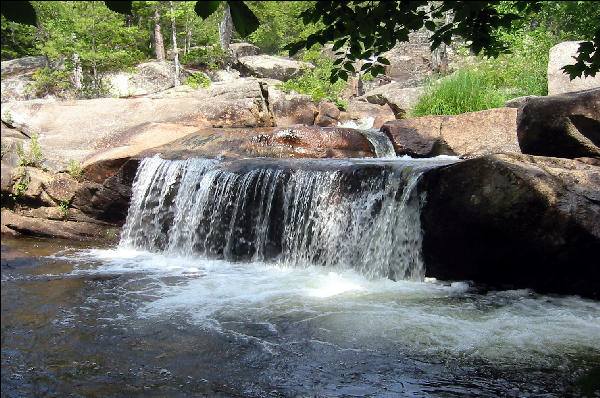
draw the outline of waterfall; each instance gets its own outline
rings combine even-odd
[[[231,261],[261,261],[296,267],[319,265],[334,268],[352,268],[370,277],[388,277],[394,279],[422,279],[424,272],[421,256],[421,231],[419,213],[421,199],[414,188],[423,171],[435,164],[412,159],[382,160],[303,160],[247,159],[232,161],[220,161],[208,159],[166,160],[157,156],[142,160],[133,187],[133,193],[127,219],[122,231],[120,246],[184,256],[203,256]]]

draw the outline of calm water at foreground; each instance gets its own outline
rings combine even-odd
[[[463,282],[370,280],[350,270],[336,271],[320,267],[290,268],[258,263],[245,264],[194,258],[181,258],[113,248],[98,248],[53,240],[2,238],[2,397],[50,396],[289,397],[554,397],[579,396],[579,378],[588,381],[598,374],[600,363],[600,302],[573,297],[537,295],[527,290],[488,292]]]

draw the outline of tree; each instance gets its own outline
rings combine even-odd
[[[166,57],[165,54],[164,41],[161,27],[160,22],[160,18],[159,3],[157,2],[154,8],[154,14],[153,18],[154,22],[154,39],[156,59],[160,61],[164,61]]]
[[[375,57],[376,61],[364,63],[362,71],[376,75],[383,72],[388,61],[378,55],[390,49],[398,42],[407,41],[409,32],[424,27],[431,31],[431,50],[437,49],[442,43],[449,44],[454,37],[460,37],[467,41],[471,50],[475,53],[493,57],[508,50],[497,31],[501,28],[511,29],[513,23],[540,9],[542,1],[512,1],[509,9],[503,10],[499,1],[449,1],[435,2],[436,6],[429,12],[425,11],[428,1],[318,1],[315,5],[302,13],[304,23],[323,24],[316,32],[286,47],[293,55],[301,49],[308,49],[317,43],[333,42],[338,56],[330,80],[347,79],[349,72],[354,72],[353,61]],[[600,21],[597,15],[590,14],[592,18],[591,30],[585,30],[586,40],[580,45],[577,63],[563,68],[573,78],[583,75],[594,76],[600,69]],[[243,38],[258,29],[259,21],[254,13],[241,1],[225,1],[230,9],[233,26]],[[29,1],[4,2],[1,13],[9,20],[35,26],[36,13]],[[197,1],[194,8],[199,17],[207,18],[219,8],[221,1]],[[109,9],[123,13],[131,13],[132,1],[104,1]],[[453,19],[439,26],[434,22],[450,11]],[[578,7],[585,9],[588,2],[576,2]]]
[[[173,1],[170,1],[170,14],[172,30],[172,43],[174,55],[174,67],[175,65],[174,74],[174,86],[176,87],[180,85],[179,75],[180,71],[179,57],[178,53],[179,51],[177,45],[176,36],[175,13]]]

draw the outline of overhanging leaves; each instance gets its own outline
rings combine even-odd
[[[237,32],[243,37],[247,36],[257,30],[260,24],[258,19],[252,11],[241,1],[229,1],[227,2],[229,5],[233,24]]]
[[[203,19],[207,18],[217,10],[221,1],[197,1],[194,8],[195,13]]]
[[[132,12],[132,1],[103,1],[109,10],[122,14],[126,14],[130,15]]]
[[[33,7],[29,1],[6,1],[2,3],[1,12],[4,17],[10,21],[20,23],[22,24],[36,26],[36,13]]]

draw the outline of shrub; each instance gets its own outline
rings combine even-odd
[[[225,66],[228,54],[218,46],[206,46],[193,49],[181,58],[181,63],[188,66],[194,66],[203,68],[207,70],[217,70],[222,68]]]
[[[47,95],[54,95],[60,97],[64,97],[71,88],[70,74],[68,70],[54,70],[54,71],[47,67],[38,69],[33,75],[31,82],[26,91],[27,93],[31,93],[38,97],[43,97]]]
[[[19,160],[19,166],[26,166],[41,167],[43,159],[43,154],[41,148],[38,143],[38,135],[34,135],[31,137],[29,149],[26,153],[21,143],[17,143],[17,153]]]
[[[79,162],[73,159],[70,159],[69,162],[67,171],[69,175],[70,175],[77,180],[81,179],[83,175],[83,170]]]
[[[333,67],[333,60],[321,54],[320,49],[315,47],[304,54],[302,58],[303,61],[313,63],[315,67],[306,69],[302,75],[291,79],[285,82],[278,87],[287,92],[295,91],[302,94],[307,94],[311,95],[314,102],[318,102],[325,98],[327,98],[334,102],[341,109],[346,109],[346,103],[339,98],[340,93],[344,88],[347,83],[341,79],[332,84],[329,79],[330,74]]]
[[[198,73],[193,73],[185,80],[184,84],[185,84],[193,88],[199,88],[197,87],[207,88],[209,87],[211,82],[207,75],[202,72],[196,72]]]

